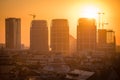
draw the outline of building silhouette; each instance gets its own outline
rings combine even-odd
[[[5,21],[5,31],[6,35],[5,33],[6,37],[5,35],[6,39],[5,37],[6,48],[9,49],[20,49],[21,47],[21,19],[19,18],[6,18]]]
[[[110,58],[110,59],[114,58],[115,54],[116,43],[115,36],[115,32],[112,30],[102,29],[98,29],[98,40],[97,49],[95,50],[99,51],[103,51],[104,53],[104,58],[106,55],[106,58]]]
[[[48,52],[48,48],[49,50],[48,45],[48,29],[46,20],[33,20],[31,24],[30,33],[30,50],[34,51],[47,52]]]
[[[116,45],[116,41],[115,32],[112,30],[107,30],[107,51],[109,55],[110,53],[112,58],[113,57],[117,54],[115,54]]]
[[[96,30],[95,19],[81,18],[78,20],[77,33],[77,51],[78,55],[82,56],[82,55],[92,52],[94,52],[96,47]]]
[[[112,44],[116,44],[115,36],[115,32],[112,30],[102,29],[98,29],[98,44],[101,45]]]
[[[110,44],[116,44],[116,41],[115,38],[116,40],[115,36],[115,32],[112,30],[107,30],[107,43]]]
[[[105,29],[98,29],[98,44],[101,45],[106,45],[107,41],[107,30]]]
[[[52,20],[51,29],[51,35],[50,33],[51,37],[51,51],[57,53],[62,53],[64,55],[68,55],[69,51],[69,28],[68,21],[65,19],[54,19]]]

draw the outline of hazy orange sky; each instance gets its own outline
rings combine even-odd
[[[116,33],[116,43],[120,45],[120,10],[120,0],[0,0],[0,43],[5,43],[5,18],[10,17],[14,17],[21,18],[22,22],[21,23],[21,34],[22,40],[21,38],[22,43],[23,43],[27,46],[29,46],[29,39],[30,23],[32,19],[32,17],[28,15],[31,14],[37,14],[36,19],[44,19],[48,21],[48,27],[50,27],[50,23],[52,19],[60,18],[64,18],[68,19],[69,23],[70,30],[70,34],[71,34],[75,37],[76,37],[76,33],[77,21],[79,18],[83,17],[83,13],[82,11],[83,7],[91,5],[96,7],[100,9],[98,10],[105,13],[104,17],[104,21],[109,23],[109,25],[106,25],[105,28],[108,29],[113,29]]]

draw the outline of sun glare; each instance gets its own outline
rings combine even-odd
[[[82,16],[85,17],[89,18],[93,18],[97,19],[97,14],[98,16],[97,12],[98,14],[98,8],[94,6],[87,6],[83,7],[83,9]]]

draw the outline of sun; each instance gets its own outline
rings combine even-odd
[[[97,7],[93,6],[84,6],[82,12],[82,16],[88,18],[93,18],[97,19],[98,14],[97,14],[99,11]]]

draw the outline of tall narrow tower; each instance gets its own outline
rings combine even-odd
[[[19,18],[6,18],[5,21],[5,31],[6,35],[5,33],[6,37],[5,40],[7,50],[8,49],[20,49],[21,47],[21,19]]]
[[[78,21],[77,32],[77,53],[81,56],[83,54],[84,54],[95,51],[96,45],[96,29],[95,20],[93,19],[84,18],[80,18]]]
[[[68,55],[69,51],[69,28],[68,21],[65,19],[54,19],[53,21],[52,19],[51,32],[51,46],[52,52],[58,53],[62,53],[64,55]]]
[[[106,45],[107,43],[107,30],[105,29],[98,29],[98,44],[101,45]]]
[[[46,52],[48,52],[48,48],[49,50],[48,45],[48,29],[46,20],[33,20],[31,24],[30,33],[30,49],[33,51]]]

